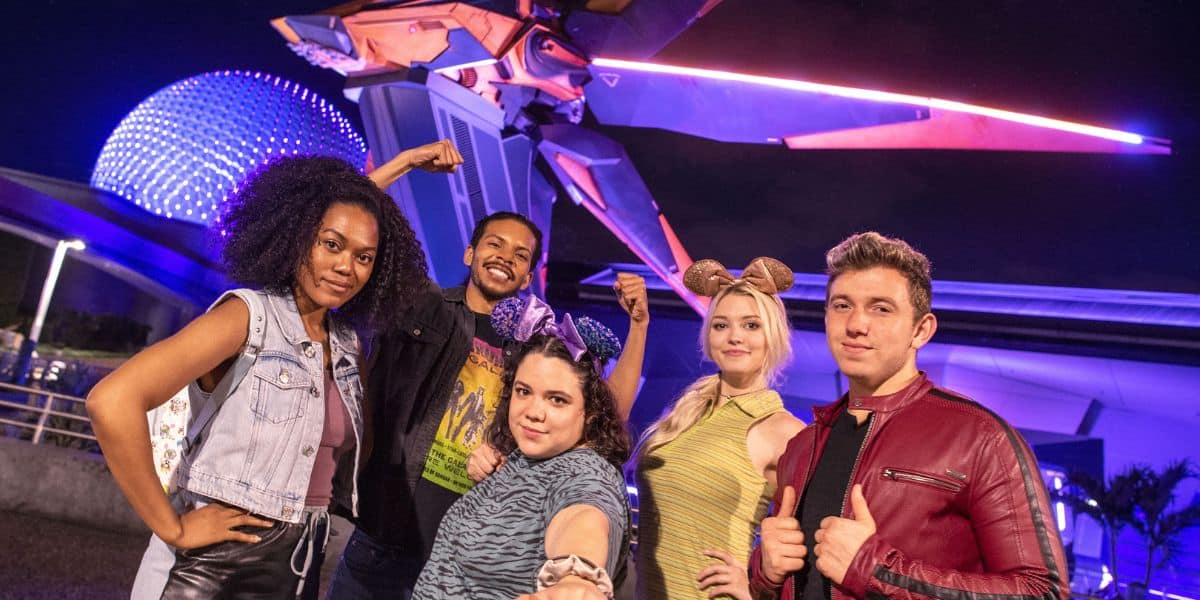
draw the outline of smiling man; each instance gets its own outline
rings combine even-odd
[[[813,423],[792,439],[779,464],[775,515],[762,521],[762,543],[751,558],[752,589],[756,597],[813,600],[895,598],[944,598],[964,600],[1067,600],[1069,592],[1064,554],[1037,464],[1031,450],[1011,426],[978,403],[932,384],[916,366],[917,351],[932,339],[938,324],[931,307],[930,261],[903,241],[869,231],[846,239],[827,253],[828,279],[825,318],[827,342],[839,368],[849,381],[849,392],[833,405],[815,409]]]
[[[480,444],[498,405],[505,359],[512,351],[491,327],[491,312],[497,304],[529,287],[542,249],[542,234],[533,222],[518,213],[496,212],[478,222],[462,258],[470,273],[464,286],[443,290],[431,281],[426,292],[399,323],[393,323],[375,339],[368,361],[365,404],[370,458],[360,473],[359,520],[330,581],[329,598],[409,598],[418,576],[431,551],[439,524],[449,507],[473,485],[466,468],[469,456]],[[625,349],[607,380],[614,396],[624,407],[632,404],[640,374],[648,320],[644,280],[624,273],[615,285],[621,305],[630,315],[631,323]]]

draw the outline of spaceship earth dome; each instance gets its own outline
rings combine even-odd
[[[120,122],[104,145],[92,173],[91,186],[114,193],[156,215],[208,225],[219,221],[221,204],[235,191],[240,181],[257,166],[281,156],[317,155],[341,158],[362,170],[366,161],[367,145],[345,116],[322,97],[300,85],[266,73],[228,70],[197,75],[171,84],[145,99]]]

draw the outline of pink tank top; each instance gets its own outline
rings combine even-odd
[[[325,378],[325,414],[322,438],[316,454],[306,497],[306,505],[325,507],[330,505],[332,497],[333,481],[338,461],[345,452],[352,448],[355,440],[353,426],[343,402],[341,394],[333,378],[327,374]]]

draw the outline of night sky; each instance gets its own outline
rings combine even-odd
[[[608,127],[602,131],[623,143],[693,257],[715,257],[733,267],[761,254],[775,255],[802,273],[821,270],[823,251],[849,233],[870,228],[905,237],[933,258],[936,278],[1200,293],[1200,163],[1197,159],[1198,54],[1185,1],[1111,2],[998,0],[994,2],[727,0],[655,57],[661,62],[929,95],[1106,126],[1174,140],[1173,157],[924,151],[790,151],[783,147],[723,144],[667,132]],[[311,67],[290,52],[266,22],[274,16],[315,12],[333,2],[43,2],[6,5],[10,30],[0,38],[6,73],[0,122],[0,166],[85,182],[104,140],[125,114],[150,94],[179,79],[217,69],[263,70],[303,84],[333,101],[357,123],[356,106],[341,98],[339,75]],[[551,260],[592,263],[633,260],[633,256],[580,207],[563,201],[555,209]]]

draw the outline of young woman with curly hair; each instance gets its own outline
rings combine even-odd
[[[631,443],[611,393],[589,351],[576,358],[559,335],[533,335],[506,364],[500,405],[486,435],[488,443],[508,456],[501,466],[454,504],[441,522],[430,559],[418,579],[413,599],[480,598],[574,598],[611,597],[613,583],[607,574],[624,565],[628,550],[628,506],[620,466],[630,455]]]
[[[328,534],[328,507],[335,498],[353,508],[357,499],[356,481],[363,427],[356,330],[384,322],[426,281],[424,254],[396,204],[369,178],[344,161],[325,157],[281,158],[259,169],[238,189],[218,227],[223,244],[222,257],[229,279],[249,288],[225,292],[208,311],[173,336],[144,350],[96,385],[88,399],[88,410],[112,474],[137,513],[155,534],[143,566],[164,542],[175,550],[165,588],[158,579],[136,593],[173,598],[291,598],[302,585],[305,597],[316,598],[316,579]],[[193,406],[193,441],[178,467],[176,492],[166,494],[155,472],[145,414],[186,386]],[[428,160],[409,154],[403,158],[437,169],[452,168],[457,153],[445,154],[448,144],[437,143],[442,158]]]

